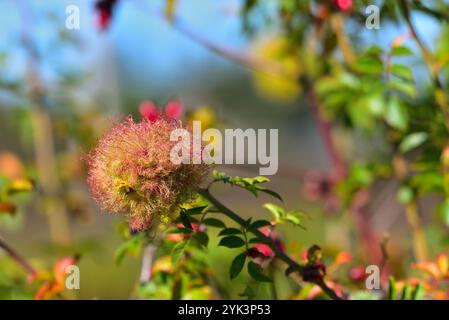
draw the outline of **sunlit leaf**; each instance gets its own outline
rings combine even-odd
[[[173,265],[176,265],[179,261],[183,255],[187,246],[189,242],[190,241],[184,241],[177,243],[173,248],[171,254],[172,261]]]
[[[399,130],[403,131],[407,129],[409,121],[409,116],[406,107],[398,98],[394,97],[389,100],[387,105],[386,114],[386,122],[392,127]]]
[[[428,134],[424,132],[414,132],[416,133],[412,133],[404,138],[401,143],[399,147],[399,150],[403,153],[405,153],[419,146],[425,142],[428,138]]]
[[[408,67],[403,65],[397,64],[391,66],[390,71],[395,75],[405,80],[409,80],[410,81],[414,79],[412,70]]]

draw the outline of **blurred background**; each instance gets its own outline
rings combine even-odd
[[[68,297],[87,299],[126,299],[132,295],[139,274],[140,258],[127,257],[120,265],[114,263],[114,253],[122,240],[116,229],[123,223],[123,218],[101,213],[87,191],[85,155],[94,145],[97,138],[115,122],[130,114],[139,119],[139,106],[146,100],[161,106],[172,100],[181,101],[183,118],[198,119],[218,128],[279,128],[279,172],[271,178],[271,188],[284,196],[283,208],[307,212],[306,230],[282,225],[280,232],[288,239],[287,250],[295,257],[300,258],[303,250],[317,242],[329,257],[344,250],[361,256],[353,262],[362,264],[368,260],[355,235],[353,219],[347,210],[337,209],[338,201],[328,190],[332,185],[332,159],[308,101],[297,83],[265,75],[238,62],[256,58],[274,59],[285,40],[278,36],[281,25],[277,15],[280,1],[264,1],[251,16],[252,28],[261,28],[262,32],[252,33],[242,18],[242,11],[246,2],[238,0],[215,1],[193,0],[120,0],[114,6],[111,17],[102,17],[92,0],[0,0],[0,176],[0,187],[15,181],[24,191],[0,200],[0,235],[34,265],[50,268],[55,260],[64,255],[80,254],[81,288]],[[400,266],[409,265],[412,240],[402,206],[396,200],[397,184],[384,182],[376,187],[374,203],[362,219],[380,239],[385,233],[390,236],[391,251]],[[369,134],[336,126],[333,131],[334,142],[344,163],[354,163],[377,159],[384,162],[391,150],[377,131]],[[347,26],[348,35],[360,43],[369,43],[387,49],[398,36],[407,32],[407,26],[384,20],[379,30]],[[268,217],[261,204],[271,200],[262,194],[258,199],[232,188],[216,186],[217,197],[244,216]],[[28,290],[12,284],[23,282],[23,272],[0,251],[0,298],[32,298]],[[429,195],[422,205],[429,209],[423,218],[432,255],[444,249],[449,240],[446,227],[433,226],[436,196]],[[442,35],[441,22],[418,12],[412,17],[417,29],[432,49]],[[232,255],[228,249],[214,246],[210,247],[210,262],[223,286],[231,286],[227,274],[228,262]],[[425,87],[431,80],[421,59],[407,57],[420,87]],[[218,168],[228,173],[243,176],[258,176],[258,166],[238,165]],[[79,7],[80,29],[66,28],[66,9],[70,4]],[[293,70],[304,68],[300,63],[286,60],[285,65]],[[233,297],[242,289],[238,284],[232,292]],[[410,44],[413,51],[419,50],[415,44]]]

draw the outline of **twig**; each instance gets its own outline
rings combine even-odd
[[[407,0],[400,0],[400,5],[401,11],[412,36],[420,49],[422,53],[425,62],[433,80],[436,86],[435,94],[435,98],[436,102],[439,106],[445,117],[446,121],[446,126],[449,131],[449,99],[446,93],[443,85],[440,79],[438,72],[437,64],[436,64],[432,53],[424,43],[418,34],[416,29],[411,19],[411,15],[409,3]]]
[[[34,276],[37,272],[31,265],[10,246],[5,242],[3,238],[0,237],[0,247],[15,261],[27,271],[30,275]]]
[[[304,267],[296,262],[291,258],[286,253],[279,249],[272,239],[264,235],[263,233],[256,229],[253,229],[249,231],[256,236],[264,241],[272,249],[276,256],[278,258],[283,261],[288,265],[290,269],[297,271],[302,274]],[[201,195],[206,199],[224,214],[238,224],[242,226],[245,225],[245,220],[236,213],[230,209],[225,206],[218,200],[206,189],[199,189],[198,192]],[[332,289],[328,287],[326,283],[322,280],[318,280],[311,282],[317,285],[331,298],[335,300],[343,300]]]
[[[178,17],[173,16],[172,18],[168,19],[162,14],[153,14],[153,15],[166,22],[175,30],[187,38],[210,51],[226,59],[234,62],[244,67],[257,71],[265,73],[272,76],[291,78],[283,66],[275,61],[271,61],[247,54],[239,51],[210,41],[206,38],[191,29]],[[132,1],[141,11],[149,11],[149,8],[139,1]]]

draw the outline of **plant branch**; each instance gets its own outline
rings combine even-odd
[[[0,237],[0,248],[1,248],[15,261],[27,271],[32,276],[36,274],[38,272],[31,265],[10,246],[5,242],[3,238]]]
[[[265,243],[270,246],[273,251],[277,257],[288,265],[290,269],[297,271],[302,275],[303,269],[304,271],[304,266],[299,264],[284,252],[278,248],[271,238],[267,237],[263,233],[256,229],[249,231],[259,238],[264,240],[264,244]],[[225,206],[217,199],[206,189],[199,189],[198,193],[202,196],[217,208],[222,213],[241,226],[245,225],[245,220],[236,213],[230,209]],[[332,289],[328,287],[326,283],[322,280],[319,280],[312,282],[317,285],[331,298],[337,300],[343,300]]]
[[[331,124],[325,119],[320,111],[318,100],[314,91],[313,84],[309,81],[305,80],[306,93],[306,97],[311,111],[313,115],[325,147],[331,162],[332,172],[338,177],[342,177],[346,175],[346,168],[340,154],[337,149],[332,136],[331,128]]]
[[[435,98],[436,102],[440,108],[444,115],[446,120],[446,126],[449,131],[449,99],[444,89],[444,87],[439,77],[437,64],[432,53],[428,48],[420,37],[411,19],[411,14],[410,5],[407,0],[400,0],[400,6],[402,14],[409,29],[411,34],[421,51],[425,62],[433,80],[436,86],[435,94]]]
[[[169,19],[163,14],[152,14],[167,23],[175,30],[190,40],[208,50],[230,61],[232,61],[242,66],[253,70],[262,72],[273,76],[288,77],[289,76],[285,69],[278,63],[247,54],[231,48],[213,42],[204,37],[190,28],[178,17],[174,16]],[[134,3],[138,9],[144,12],[151,10],[140,1],[134,1]]]

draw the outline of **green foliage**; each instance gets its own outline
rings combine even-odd
[[[130,255],[136,257],[139,255],[141,251],[143,246],[147,239],[146,234],[142,233],[138,233],[134,235],[131,238],[126,241],[116,250],[115,255],[115,260],[116,264],[120,264],[126,255]]]
[[[246,261],[246,253],[244,252],[236,256],[232,262],[230,269],[230,278],[233,279],[238,276],[243,269],[244,266]]]
[[[221,246],[223,246],[229,248],[237,248],[241,247],[245,245],[245,241],[241,238],[237,236],[224,236],[220,241],[218,245]]]
[[[303,219],[307,217],[308,216],[304,213],[299,211],[289,211],[287,212],[282,208],[278,206],[271,203],[266,203],[262,206],[266,209],[273,215],[276,224],[289,223],[299,227],[303,229],[306,229],[304,225],[303,224]]]
[[[395,300],[397,295],[396,281],[395,280],[393,277],[390,277],[389,280],[389,284],[387,293],[386,298],[388,300]]]
[[[247,265],[247,269],[250,276],[255,280],[261,282],[271,282],[272,280],[262,272],[261,266],[255,263],[256,262],[249,261]]]
[[[408,135],[402,140],[399,146],[399,150],[403,153],[405,153],[418,147],[424,143],[428,138],[428,134],[425,132],[416,132]]]
[[[171,254],[172,262],[174,265],[178,264],[178,263],[183,255],[189,243],[189,241],[181,241],[174,246]]]
[[[224,222],[218,219],[214,218],[207,218],[203,220],[202,223],[208,226],[220,228],[226,228],[226,226]]]
[[[238,235],[242,234],[242,231],[240,229],[234,228],[226,228],[219,232],[221,233],[217,234],[220,236],[234,235]]]
[[[282,201],[282,199],[280,195],[272,190],[262,187],[261,184],[271,181],[267,177],[261,176],[250,178],[244,178],[237,176],[232,177],[225,174],[225,173],[214,170],[212,173],[214,181],[217,182],[219,181],[244,188],[252,193],[257,197],[261,191],[262,192],[268,194]]]

